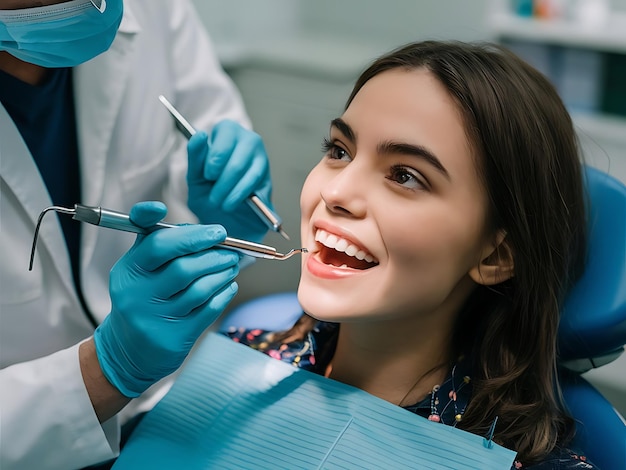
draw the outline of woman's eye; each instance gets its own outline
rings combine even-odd
[[[347,151],[333,142],[325,138],[323,142],[322,148],[326,156],[327,156],[331,159],[336,160],[350,161],[351,158]]]
[[[425,189],[427,186],[423,179],[416,170],[401,166],[393,166],[388,177],[388,179],[401,185],[409,189]]]

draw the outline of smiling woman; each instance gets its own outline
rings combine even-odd
[[[301,192],[301,236],[308,253],[303,256],[298,298],[305,313],[289,332],[231,330],[230,336],[276,357],[350,385],[437,422],[448,424],[485,436],[496,421],[494,440],[518,453],[514,468],[595,468],[567,448],[574,424],[561,403],[556,376],[556,335],[561,302],[571,283],[579,276],[584,262],[585,218],[581,163],[572,121],[553,87],[542,75],[514,55],[494,45],[428,41],[404,46],[376,60],[358,79],[343,114],[331,122],[324,156],[308,177]]]
[[[308,245],[312,255],[306,257],[299,290],[299,298],[305,310],[317,318],[335,321],[363,318],[380,323],[376,328],[404,329],[412,325],[419,331],[441,331],[439,352],[446,352],[448,333],[433,324],[450,324],[475,283],[468,273],[496,249],[496,234],[487,223],[487,197],[474,166],[463,123],[454,103],[445,90],[427,70],[392,70],[376,76],[365,84],[340,119],[331,126],[329,149],[324,159],[309,175],[301,195],[303,245]],[[319,246],[309,246],[307,241],[320,229],[355,243],[379,263],[367,272],[325,264]],[[343,285],[329,285],[322,266],[342,279]],[[431,357],[432,363],[423,365],[427,371],[443,358]],[[432,387],[425,384],[426,389],[415,388],[416,395]],[[480,282],[489,283],[484,272]]]

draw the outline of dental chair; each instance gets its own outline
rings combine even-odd
[[[573,446],[581,451],[602,470],[626,469],[626,422],[604,396],[580,374],[613,361],[623,352],[626,341],[626,186],[605,173],[586,166],[586,184],[589,196],[589,235],[588,262],[584,273],[568,295],[563,309],[558,338],[561,364],[561,385],[566,404],[577,423],[577,431]],[[289,328],[303,312],[293,291],[269,295],[246,302],[230,311],[220,323],[220,331],[226,331],[230,326],[278,330]]]

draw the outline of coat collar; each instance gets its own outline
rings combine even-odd
[[[113,133],[121,107],[135,51],[133,38],[142,30],[130,6],[125,6],[124,15],[115,39],[108,51],[75,69],[74,82],[78,144],[81,166],[82,204],[99,206],[103,198],[104,184],[107,167],[107,161]],[[98,235],[96,231],[84,231],[82,243],[83,255],[81,256],[83,265],[91,259]]]
[[[106,161],[113,131],[122,101],[134,53],[133,40],[140,27],[130,8],[126,8],[117,36],[107,52],[75,68],[74,77],[78,143],[82,166],[81,175],[83,186],[83,203],[97,204],[101,199]]]

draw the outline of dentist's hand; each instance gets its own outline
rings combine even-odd
[[[267,227],[245,201],[254,192],[273,210],[270,200],[271,186],[268,157],[261,139],[259,135],[232,121],[224,120],[215,125],[209,139],[205,132],[199,131],[190,139],[187,146],[189,162],[189,166],[187,178],[189,189],[188,205],[203,224],[218,223],[224,226],[230,236],[260,242],[267,231]]]
[[[168,229],[161,229],[145,236],[139,235],[134,245],[112,268],[110,275],[111,312],[96,330],[94,337],[99,364],[106,378],[126,397],[136,397],[158,380],[175,371],[181,364],[198,338],[218,317],[237,291],[237,285],[233,280],[238,273],[239,255],[233,251],[212,248],[227,237],[224,228],[218,225],[189,225]],[[136,204],[130,212],[131,220],[136,224],[147,228],[163,218],[167,209],[160,203],[149,202]]]

